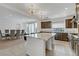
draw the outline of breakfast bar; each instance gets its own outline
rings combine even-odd
[[[53,45],[52,47],[54,38],[55,33],[51,36],[50,37],[50,33],[38,33],[37,35],[39,36],[35,37],[27,36],[26,45],[26,54],[30,55],[31,56],[45,56],[46,54],[46,49],[51,50],[53,49]],[[44,36],[44,34],[45,34],[45,35]]]

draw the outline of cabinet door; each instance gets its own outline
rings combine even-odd
[[[61,33],[61,41],[68,41],[67,37],[67,33]]]
[[[72,28],[72,21],[71,23],[72,19],[67,19],[66,22],[66,28]]]
[[[55,37],[56,40],[67,41],[68,41],[67,37],[67,33],[57,33]]]

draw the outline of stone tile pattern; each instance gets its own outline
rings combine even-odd
[[[25,50],[25,44],[24,40],[20,39],[16,39],[18,40],[8,40],[0,41],[0,56],[25,56],[26,55]]]
[[[47,56],[75,56],[75,54],[73,50],[71,48],[69,44],[69,42],[61,41],[55,40],[54,42],[54,46],[53,50],[49,51],[47,49],[46,53],[47,51]]]

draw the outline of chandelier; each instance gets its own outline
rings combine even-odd
[[[39,14],[39,10],[41,9],[37,8],[39,7],[34,4],[29,4],[27,8],[26,8],[28,15],[33,15],[31,16]]]
[[[35,16],[40,19],[44,18],[44,16],[45,18],[47,13],[44,9],[44,11],[40,9],[40,7],[38,5],[34,4],[29,4],[26,9],[27,15],[30,16]]]

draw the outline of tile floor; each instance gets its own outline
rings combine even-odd
[[[25,48],[24,48],[24,41],[23,40],[12,40],[11,42],[10,41],[5,41],[5,42],[0,41],[0,57],[2,55],[2,56],[13,56],[13,55],[16,56],[17,55],[17,56],[25,56]],[[49,51],[47,50],[47,56],[75,56],[75,53],[72,50],[69,44],[69,42],[60,41],[56,40],[54,41],[54,47],[52,51]],[[16,46],[13,46],[13,45],[17,44]],[[11,47],[11,48],[7,48],[7,47]],[[2,45],[2,43],[5,43]],[[7,49],[5,49],[6,47]],[[19,53],[17,53],[18,51]],[[21,43],[23,43],[21,44]],[[20,43],[20,44],[19,43]],[[19,45],[18,44],[19,44]],[[15,51],[15,52],[14,51]]]
[[[75,56],[75,54],[71,48],[69,44],[69,42],[61,41],[55,40],[54,43],[54,49],[52,51],[48,51],[47,49],[47,56]]]
[[[18,40],[8,40],[0,41],[0,56],[26,56],[25,49],[25,41],[21,39],[16,39]]]

